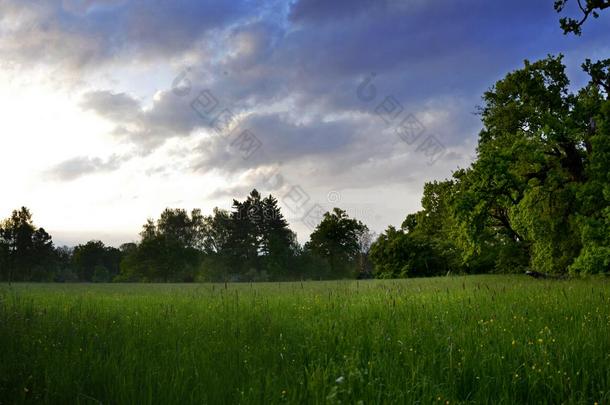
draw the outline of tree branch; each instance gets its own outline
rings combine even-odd
[[[599,16],[598,11],[601,11],[610,8],[610,0],[586,0],[586,6],[583,5],[581,0],[577,0],[577,4],[583,15],[580,19],[569,18],[567,17],[561,18],[560,23],[561,27],[564,31],[564,34],[573,33],[576,35],[581,35],[582,31],[582,27],[591,15],[595,18]],[[555,10],[559,12],[563,11],[568,0],[559,0],[555,2]]]

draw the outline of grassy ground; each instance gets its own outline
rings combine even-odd
[[[25,402],[103,404],[272,403],[497,403],[610,403],[610,283],[604,280],[540,281],[518,276],[474,276],[394,281],[327,282],[209,285],[12,285],[0,285],[0,404]]]

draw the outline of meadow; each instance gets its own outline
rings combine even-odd
[[[160,404],[219,403],[355,403],[368,404],[397,403],[590,404],[610,403],[610,282],[604,278],[566,281],[536,280],[522,276],[471,276],[425,279],[324,282],[236,284],[0,284],[0,403]]]

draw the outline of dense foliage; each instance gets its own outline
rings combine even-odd
[[[477,159],[469,168],[456,171],[449,181],[429,183],[425,186],[421,212],[408,216],[400,229],[389,228],[372,247],[371,256],[379,276],[388,277],[439,274],[447,270],[470,273],[524,270],[528,267],[546,273],[597,273],[610,272],[610,60],[597,62],[585,61],[583,68],[590,78],[589,83],[576,93],[571,93],[561,56],[548,58],[534,63],[526,62],[523,68],[509,74],[485,94],[481,114],[483,126],[479,139]]]
[[[56,265],[57,257],[50,235],[42,228],[35,228],[30,211],[23,206],[20,210],[15,210],[9,218],[0,223],[0,277],[4,280],[13,281],[25,281],[41,279],[48,279],[47,267]]]
[[[38,229],[33,225],[31,215],[25,207],[15,213],[0,225],[0,281],[45,281],[128,282],[133,281],[156,282],[299,280],[310,279],[335,279],[371,276],[367,254],[371,238],[365,225],[338,209],[326,214],[305,247],[300,246],[282,214],[277,199],[270,195],[263,198],[256,189],[243,201],[234,200],[231,212],[216,208],[210,216],[203,215],[200,210],[165,209],[156,221],[149,219],[143,227],[139,243],[125,243],[118,249],[106,246],[100,241],[91,241],[73,248],[54,248],[51,238],[42,228]]]
[[[304,248],[300,246],[279,208],[277,199],[270,195],[264,198],[254,189],[244,201],[234,200],[231,212],[217,209],[209,216],[202,216],[199,210],[194,210],[190,216],[183,210],[166,210],[157,222],[149,221],[144,227],[141,242],[125,250],[126,254],[122,262],[119,281],[253,281],[315,279],[328,279],[354,277],[360,270],[360,238],[367,228],[358,221],[347,217],[344,211],[336,209],[332,213],[327,213]]]
[[[365,269],[359,268],[353,264],[362,262],[359,259],[365,252],[361,243],[363,236],[368,232],[368,228],[358,220],[349,218],[345,211],[336,208],[331,212],[327,212],[314,232],[310,235],[310,241],[305,244],[305,251],[316,257],[321,258],[327,262],[330,273],[348,278],[354,278],[358,273],[366,271]]]

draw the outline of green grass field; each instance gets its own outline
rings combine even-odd
[[[414,280],[247,284],[131,285],[0,285],[0,403],[165,404],[211,403],[495,403],[610,403],[610,284],[607,280],[540,281],[520,276],[472,276]]]

